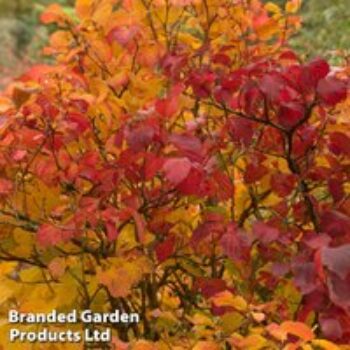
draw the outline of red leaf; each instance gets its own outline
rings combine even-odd
[[[203,240],[209,236],[213,237],[213,235],[220,235],[222,232],[224,227],[221,215],[221,220],[213,220],[207,219],[209,220],[201,224],[193,231],[191,239],[191,244],[194,248],[195,247]]]
[[[203,158],[202,157],[203,149],[201,141],[196,137],[192,135],[180,134],[172,134],[169,138],[170,142],[172,142],[183,154],[183,156],[188,157],[190,160],[199,161]]]
[[[112,222],[109,222],[105,223],[105,224],[107,232],[107,237],[109,241],[113,241],[116,240],[119,234],[119,233],[115,225],[116,224]]]
[[[227,289],[226,283],[224,280],[217,278],[204,278],[200,277],[196,280],[195,285],[195,289],[200,291],[205,298],[209,298]]]
[[[164,163],[164,159],[159,157],[158,157],[152,153],[147,153],[145,157],[145,172],[144,174],[145,180],[151,180],[162,168]]]
[[[308,262],[310,263],[300,263],[293,266],[293,271],[295,276],[294,278],[295,284],[300,290],[302,294],[308,294],[314,291],[319,288],[319,286],[317,282],[317,274],[314,263],[312,262]]]
[[[215,54],[212,58],[213,63],[220,64],[227,66],[230,65],[231,60],[229,56],[225,54],[219,53],[220,54]]]
[[[350,244],[346,244],[335,248],[328,247],[324,247],[321,252],[322,262],[328,269],[338,275],[340,278],[345,279],[350,273]]]
[[[29,81],[33,80],[38,82],[47,74],[53,72],[58,69],[53,66],[46,65],[42,64],[39,64],[32,67],[21,76],[20,79],[22,81]]]
[[[203,173],[204,172],[199,169],[192,167],[188,175],[181,183],[177,185],[177,189],[185,195],[200,195],[206,190],[202,188],[203,177]]]
[[[138,152],[146,148],[152,141],[155,133],[153,128],[151,126],[143,125],[133,129],[127,133],[126,138],[127,142],[129,146],[134,152]]]
[[[229,128],[230,136],[232,137],[233,141],[241,144],[247,147],[251,144],[254,134],[254,123],[248,120],[235,118],[234,119],[230,121]]]
[[[303,240],[308,247],[314,250],[317,250],[327,246],[330,244],[331,240],[330,236],[324,233],[317,233],[317,234],[314,232],[309,235],[305,236],[305,238]]]
[[[245,182],[248,184],[252,183],[259,180],[264,176],[267,174],[268,170],[264,165],[252,163],[250,165],[249,163],[245,171],[244,178]]]
[[[220,200],[227,200],[233,196],[234,192],[234,187],[229,176],[225,173],[223,171],[217,170],[211,174],[213,182],[215,181],[216,186],[215,191],[215,196]]]
[[[344,190],[342,181],[341,181],[337,179],[329,179],[328,182],[328,187],[329,191],[332,196],[334,201],[337,202],[338,202],[345,196],[345,192]]]
[[[293,174],[289,174],[277,173],[271,176],[271,186],[274,192],[276,192],[280,197],[284,197],[289,195],[293,190],[295,186],[296,182],[295,176]]]
[[[310,313],[315,312],[322,310],[324,307],[325,302],[328,302],[326,295],[326,291],[323,287],[319,287],[314,291],[310,293],[303,296],[303,303],[299,306],[301,306],[300,310],[298,312],[297,320],[302,322],[306,322],[310,314]]]
[[[330,134],[330,140],[329,147],[330,151],[334,153],[335,155],[339,155],[343,154],[348,156],[349,154],[350,156],[350,137],[349,137],[345,134],[341,132],[334,132]]]
[[[41,108],[42,108],[43,112],[46,117],[54,118],[59,114],[59,110],[51,103],[47,97],[43,95],[39,95],[36,101]]]
[[[222,88],[230,92],[231,93],[237,91],[243,83],[246,73],[243,68],[238,70],[232,73],[227,77],[228,76],[223,77],[221,84]]]
[[[27,153],[27,151],[25,150],[16,150],[12,155],[12,159],[16,161],[20,161],[24,159],[26,157]]]
[[[69,229],[64,229],[58,228],[50,224],[45,224],[41,225],[37,233],[37,240],[39,245],[43,247],[48,247],[53,246],[68,240],[73,236],[74,232],[73,230]]]
[[[264,223],[260,221],[254,223],[253,228],[253,232],[256,238],[263,244],[268,244],[276,240],[279,236],[279,230]]]
[[[284,83],[281,77],[277,74],[269,73],[271,74],[265,74],[261,80],[260,83],[260,89],[264,94],[266,97],[273,101],[274,101],[278,100],[280,96],[281,90],[283,87]]]
[[[319,277],[321,281],[325,283],[326,279],[326,275],[324,267],[322,263],[322,253],[321,255],[322,250],[317,250],[314,255],[313,257],[314,265],[315,263],[315,268]]]
[[[344,280],[339,277],[335,273],[331,273],[328,279],[328,288],[330,293],[330,297],[334,304],[347,311],[348,313],[350,310],[350,275]]]
[[[251,115],[257,113],[260,108],[261,103],[263,100],[263,95],[261,91],[257,86],[256,88],[256,84],[250,81],[243,86],[242,87],[239,104],[240,104],[241,108],[243,108],[246,113],[246,114]]]
[[[283,51],[279,56],[280,59],[285,60],[298,61],[298,57],[294,52],[290,50],[285,50],[287,51]]]
[[[67,119],[74,129],[80,133],[82,133],[90,127],[90,122],[87,117],[86,117],[82,114],[75,112],[71,112],[67,114]]]
[[[174,252],[175,242],[175,236],[170,236],[164,241],[158,244],[157,245],[155,249],[156,254],[157,258],[160,263],[164,261]]]
[[[155,105],[156,110],[161,116],[165,118],[169,118],[175,115],[178,110],[179,106],[179,100],[178,95],[172,95],[168,97],[157,101]]]
[[[346,99],[347,93],[347,88],[345,82],[334,77],[330,77],[320,81],[317,87],[317,91],[319,96],[324,103],[329,106],[333,106],[342,101]]]
[[[327,211],[322,214],[321,219],[321,227],[323,231],[327,233],[333,237],[345,237],[350,234],[350,217],[338,211],[332,210],[334,211]]]
[[[325,60],[318,58],[309,63],[307,66],[310,72],[310,74],[315,80],[317,82],[327,76],[330,70],[329,64]]]
[[[13,183],[10,181],[6,179],[1,179],[0,177],[0,195],[7,195],[11,193],[13,189]]]
[[[192,87],[195,95],[199,97],[204,98],[208,97],[210,95],[214,80],[215,80],[215,74],[209,71],[203,71],[201,72],[196,72],[192,73],[189,79],[189,83]]]
[[[239,262],[245,261],[249,260],[250,252],[251,242],[245,233],[238,230],[235,224],[229,224],[227,231],[222,237],[220,242],[222,247],[225,254],[234,261]]]
[[[167,53],[164,57],[161,63],[162,67],[166,74],[174,79],[178,78],[183,67],[186,65],[187,61],[187,56],[185,55],[178,55]]]
[[[327,339],[336,340],[341,339],[343,335],[343,331],[341,325],[337,319],[331,318],[327,318],[321,317],[320,320],[321,329],[323,334]]]
[[[108,34],[107,35],[107,40],[111,45],[114,41],[123,46],[127,45],[131,40],[135,38],[135,37],[139,31],[139,30],[138,26],[134,25],[130,25],[132,26],[117,26],[110,30]]]
[[[304,93],[308,93],[313,92],[320,80],[326,77],[329,72],[329,66],[327,62],[321,59],[315,59],[305,66],[297,65],[290,67],[287,71],[286,78],[293,82],[295,88],[299,90]]]
[[[166,177],[168,181],[170,181],[172,184],[177,185],[181,183],[189,174],[192,167],[192,165],[191,161],[187,158],[173,158],[165,161],[163,168]]]
[[[75,108],[81,112],[81,113],[85,113],[87,112],[89,107],[89,103],[86,100],[82,99],[73,99],[69,101],[69,105]]]
[[[305,111],[304,107],[300,104],[293,102],[289,103],[286,103],[282,105],[281,106],[279,112],[278,118],[281,125],[287,128],[291,128],[292,127],[300,121],[304,115]]]
[[[221,104],[223,104],[229,102],[232,96],[232,92],[231,94],[230,91],[220,86],[216,86],[218,87],[215,87],[213,93],[215,100]]]

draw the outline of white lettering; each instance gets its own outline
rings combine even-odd
[[[85,329],[84,336],[84,338],[85,342],[107,342],[111,341],[111,330],[112,329],[108,328],[103,331],[102,331],[95,329]]]
[[[20,322],[19,319],[19,315],[18,311],[14,310],[9,310],[8,317],[9,323],[16,323]]]
[[[10,337],[9,335],[10,342],[14,342],[20,335],[21,332],[17,329],[11,329],[10,332]]]

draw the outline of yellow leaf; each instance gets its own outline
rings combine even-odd
[[[260,335],[256,334],[254,334],[242,339],[232,338],[231,342],[235,347],[236,348],[244,350],[256,350],[265,349],[268,344],[268,343],[267,339],[266,339]]]
[[[321,339],[314,339],[313,341],[312,339],[312,344],[318,347],[320,347],[325,350],[340,350],[341,348],[335,344],[327,340]]]
[[[306,344],[302,345],[302,350],[314,350],[312,346],[309,344]]]
[[[225,313],[222,317],[221,315],[222,325],[223,329],[225,333],[230,334],[231,334],[237,330],[243,323],[245,319],[240,313],[236,312],[232,312],[228,313]]]
[[[107,22],[106,19],[110,17],[111,13],[112,13],[113,5],[111,0],[105,0],[99,2],[98,6],[96,6],[96,10],[93,15],[92,18],[95,22],[103,26],[105,26]]]
[[[49,312],[54,309],[62,308],[66,306],[69,307],[76,303],[76,299],[78,294],[77,282],[73,277],[67,274],[60,279],[60,282],[49,286],[43,279],[42,271],[38,268],[31,268],[22,272],[21,273],[21,281],[34,282],[38,282],[38,284],[28,284],[18,283],[18,287],[19,289],[17,293],[19,300],[21,300],[20,311],[23,312]],[[43,281],[42,284],[38,281]]]
[[[182,32],[178,34],[178,36],[181,41],[189,46],[194,49],[198,49],[201,45],[202,44],[199,40],[188,33]]]
[[[230,292],[226,290],[226,291],[221,292],[212,297],[212,301],[214,302],[216,306],[221,307],[230,306],[234,308],[239,311],[243,311],[247,310],[248,305],[247,304],[243,297],[239,296],[235,296]]]
[[[302,2],[302,0],[288,0],[285,6],[285,11],[288,13],[292,14],[298,12],[299,8],[300,9]]]
[[[213,327],[214,325],[213,320],[205,314],[203,313],[198,312],[192,317],[188,317],[189,320],[195,325],[200,325]]]
[[[195,262],[191,260],[183,259],[182,258],[180,263],[182,268],[184,269],[191,274],[195,276],[199,277],[204,275],[204,272],[200,266],[200,265]]]
[[[17,243],[15,247],[14,248],[12,253],[18,255],[22,257],[26,257],[30,256],[33,250],[34,244],[35,242],[34,237],[31,233],[20,228],[15,228],[13,232],[14,241]]]
[[[13,293],[13,292],[10,288],[3,284],[1,285],[0,294],[0,305],[2,304],[9,299],[9,298]]]
[[[265,9],[270,12],[275,14],[279,14],[281,11],[280,7],[276,4],[272,2],[268,2],[265,6]]]
[[[123,260],[118,258],[109,260],[112,262],[112,266],[108,269],[104,271],[99,271],[97,276],[100,283],[107,287],[112,296],[117,297],[125,297],[129,295],[132,287],[140,281],[144,274],[148,273],[151,268],[150,262],[144,257],[143,257],[131,262]]]

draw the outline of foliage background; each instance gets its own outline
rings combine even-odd
[[[47,28],[41,25],[38,20],[40,12],[48,5],[53,2],[60,3],[69,12],[73,5],[74,0],[0,0],[0,40],[3,48],[0,53],[0,86],[6,84],[7,78],[17,73],[20,74],[30,63],[38,61],[41,56],[41,48],[47,40],[49,34]],[[301,30],[292,42],[293,46],[303,55],[307,58],[317,56],[324,56],[335,64],[339,63],[339,58],[335,58],[335,53],[343,52],[342,56],[348,56],[350,47],[350,9],[348,0],[305,0],[301,12],[304,24]],[[277,0],[276,3],[284,4],[286,0]]]

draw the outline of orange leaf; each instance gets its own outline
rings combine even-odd
[[[63,23],[66,17],[64,12],[60,5],[54,3],[54,4],[49,5],[41,15],[40,18],[41,22],[45,24],[58,23]]]
[[[154,343],[147,341],[143,340],[139,340],[130,348],[133,350],[156,350],[159,348]]]
[[[12,101],[9,99],[4,97],[0,97],[0,112],[1,114],[5,113],[10,110],[13,106]]]
[[[215,342],[209,341],[200,341],[194,346],[193,350],[219,350],[220,348]]]
[[[281,329],[288,333],[296,336],[304,340],[305,341],[309,341],[313,339],[315,337],[313,332],[308,325],[305,324],[300,322],[288,321],[286,321],[281,324]]]
[[[92,9],[93,1],[91,0],[78,0],[76,1],[75,10],[77,15],[80,19],[84,19],[90,17],[92,14]]]
[[[280,30],[279,29],[278,23],[275,19],[267,17],[268,16],[261,15],[254,20],[254,28],[260,40],[267,40],[269,39]]]
[[[266,328],[267,332],[276,339],[283,342],[284,341],[287,339],[287,332],[281,328],[278,324],[274,323],[267,325]]]
[[[232,307],[240,311],[244,311],[246,310],[248,306],[245,300],[240,296],[235,296],[230,292],[226,290],[227,291],[223,291],[216,294],[211,298],[215,305],[219,307]]]
[[[58,258],[55,258],[49,263],[48,268],[53,278],[58,280],[58,279],[64,275],[66,268],[66,262],[64,258],[56,257]]]

